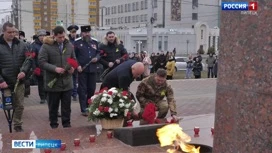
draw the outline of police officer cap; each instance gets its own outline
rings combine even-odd
[[[25,37],[25,32],[23,31],[19,31],[19,36],[21,36]]]
[[[75,31],[74,32],[78,30],[80,28],[76,25],[72,25],[68,27],[67,30],[71,32],[71,31]]]
[[[90,25],[86,26],[81,26],[81,32],[90,32],[91,30],[91,29]]]

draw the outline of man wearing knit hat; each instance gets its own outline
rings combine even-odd
[[[36,40],[31,44],[31,48],[33,52],[35,52],[36,55],[34,59],[34,74],[37,79],[38,83],[38,87],[39,95],[41,100],[40,103],[42,104],[46,103],[46,93],[44,89],[44,87],[43,72],[39,66],[38,61],[38,56],[40,49],[43,44],[43,38],[47,35],[46,30],[42,29],[40,30],[38,30],[36,36],[37,34],[38,39],[34,39]]]

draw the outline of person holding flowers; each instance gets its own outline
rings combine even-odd
[[[53,37],[49,36],[45,37],[43,46],[41,48],[38,58],[39,64],[42,69],[45,70],[45,89],[48,94],[49,116],[50,121],[50,125],[53,129],[58,127],[58,112],[60,101],[61,103],[61,113],[62,125],[64,128],[71,127],[70,119],[71,113],[71,100],[73,85],[72,79],[72,75],[74,71],[78,66],[75,55],[73,45],[69,41],[69,40],[65,38],[65,31],[63,27],[57,26],[53,31],[54,35]]]

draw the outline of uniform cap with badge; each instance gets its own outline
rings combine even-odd
[[[71,33],[72,33],[76,32],[79,28],[77,25],[71,25],[66,29]]]
[[[19,31],[19,36],[21,36],[25,37],[25,32],[23,31]]]
[[[85,26],[81,26],[80,29],[81,27],[81,32],[90,32],[91,30],[91,26],[89,25]]]

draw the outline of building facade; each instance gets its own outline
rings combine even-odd
[[[113,30],[119,38],[123,41],[126,48],[129,52],[139,52],[145,50],[149,52],[149,53],[153,52],[166,51],[172,51],[175,47],[178,55],[195,54],[199,48],[203,48],[206,53],[209,47],[215,47],[216,52],[218,50],[219,28],[217,27],[211,28],[207,23],[203,22],[197,22],[194,26],[194,28],[154,28],[152,38],[152,45],[153,51],[148,51],[147,48],[147,27],[136,28],[124,29]],[[101,41],[104,39],[105,35],[108,30],[92,30],[92,36]]]
[[[30,40],[37,30],[41,29],[45,29],[48,31],[52,31],[57,25],[61,25],[66,29],[70,25],[75,24],[80,26],[83,25],[91,25],[95,27],[99,26],[99,0],[29,0],[25,1],[17,0],[13,0],[13,5],[17,7],[13,9],[18,11],[18,15],[14,14],[14,21],[16,21],[19,30],[25,31],[27,40]]]
[[[192,28],[198,22],[206,22],[211,27],[218,26],[219,11],[220,9],[219,4],[219,0],[188,0],[184,1],[180,0],[152,0],[152,7],[148,5],[148,0],[132,0],[128,1],[120,0],[115,0],[114,3],[111,3],[107,0],[101,0],[100,4],[100,8],[101,18],[100,27],[122,28],[143,27],[151,20],[147,18],[148,10],[149,9],[153,8],[154,27],[177,28],[181,27],[188,28]]]

